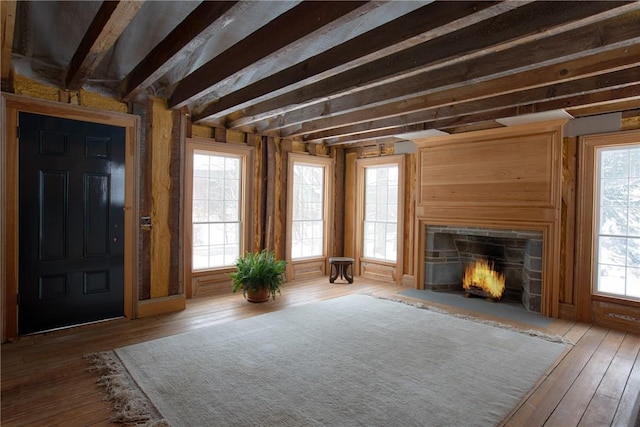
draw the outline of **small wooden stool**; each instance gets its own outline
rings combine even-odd
[[[347,257],[329,257],[330,269],[330,275],[329,279],[330,283],[334,283],[335,280],[340,276],[341,279],[346,279],[349,283],[353,283],[353,267],[354,259]]]

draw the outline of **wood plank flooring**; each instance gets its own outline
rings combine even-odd
[[[82,354],[110,349],[294,306],[356,293],[365,292],[388,298],[412,300],[397,294],[405,287],[358,278],[353,284],[329,284],[327,277],[287,284],[281,297],[264,304],[249,304],[239,293],[195,298],[187,302],[187,309],[181,312],[134,320],[118,319],[54,332],[24,337],[1,346],[1,426],[114,426],[110,421],[111,408],[97,382],[97,373],[88,370],[89,365]],[[547,329],[536,328],[544,332],[566,336],[576,345],[569,347],[512,412],[500,425],[511,427],[528,426],[628,426],[640,391],[640,336],[615,330],[556,319]],[[450,307],[438,306],[444,310],[455,311]],[[484,315],[477,315],[492,320],[500,320]],[[532,327],[525,325],[513,325],[517,327]]]

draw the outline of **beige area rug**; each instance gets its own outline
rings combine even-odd
[[[343,297],[204,328],[191,332],[116,349],[112,352],[91,355],[92,360],[103,367],[104,379],[119,410],[117,418],[123,421],[144,421],[183,426],[495,426],[509,413],[562,353],[566,344],[495,326],[451,316],[399,302],[361,295]]]

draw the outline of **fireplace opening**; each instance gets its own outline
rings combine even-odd
[[[458,291],[469,296],[469,294],[484,296],[493,300],[518,301],[529,311],[541,312],[542,268],[542,233],[537,231],[506,230],[466,227],[427,225],[426,229],[425,288],[436,291]],[[470,278],[470,284],[466,284],[465,272],[479,264],[488,266],[491,271],[480,271]],[[483,288],[480,282],[487,280],[494,275],[499,283],[491,285],[501,290],[493,292]]]

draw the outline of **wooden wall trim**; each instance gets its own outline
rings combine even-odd
[[[332,256],[334,216],[334,178],[335,160],[329,157],[311,156],[313,155],[292,152],[288,154],[286,169],[287,176],[286,191],[287,200],[293,200],[293,169],[295,164],[303,164],[308,166],[321,167],[324,171],[324,216],[325,220],[323,256],[310,259],[304,259],[292,260],[291,234],[293,219],[293,204],[288,202],[284,211],[286,217],[285,224],[285,233],[286,237],[285,248],[285,259],[288,261],[286,275],[288,281],[294,280],[298,278],[325,275],[328,270],[328,258]]]
[[[600,298],[592,294],[594,267],[594,252],[595,246],[594,225],[596,221],[594,203],[596,158],[595,157],[596,147],[621,145],[640,142],[640,129],[622,132],[584,136],[580,138],[578,148],[579,161],[578,166],[578,197],[576,221],[575,257],[576,263],[575,276],[576,298],[576,320],[587,322],[598,321],[599,317],[604,316],[609,308],[616,305],[615,298],[608,298],[609,303],[592,302]],[[633,302],[637,312],[640,312],[640,302]],[[603,324],[611,326],[610,321],[602,318]],[[620,325],[622,320],[618,319],[614,323]],[[619,299],[622,306],[628,304]],[[640,314],[635,315],[640,319]]]
[[[406,200],[405,188],[406,170],[405,155],[389,155],[384,156],[359,159],[355,160],[354,178],[355,182],[354,233],[354,274],[367,276],[377,280],[386,280],[399,284],[403,282],[405,261],[404,262],[405,247],[404,240],[399,238],[405,235],[405,220],[407,207],[403,205]],[[364,221],[365,168],[379,165],[391,165],[396,164],[398,168],[398,201],[397,236],[401,244],[397,244],[397,255],[395,263],[391,262],[372,259],[364,259],[363,254],[363,231],[361,225]]]
[[[131,105],[132,113],[139,117],[142,124],[139,131],[139,138],[136,147],[138,154],[136,162],[137,168],[137,180],[135,188],[138,192],[136,207],[137,211],[136,219],[143,217],[151,217],[152,208],[151,185],[152,155],[152,107],[150,98],[145,98]],[[138,275],[137,286],[137,300],[145,300],[150,298],[151,286],[151,226],[139,227],[137,238],[138,251],[136,259]]]
[[[343,256],[356,258],[356,250],[355,246],[356,236],[356,196],[357,192],[356,185],[356,166],[357,152],[345,152],[345,159],[344,188],[342,188],[344,212],[344,234],[342,252]],[[340,193],[336,189],[336,194]]]
[[[0,218],[2,222],[3,239],[1,256],[2,274],[2,314],[2,341],[18,336],[17,307],[15,297],[18,291],[18,186],[18,157],[17,134],[18,113],[22,111],[75,120],[118,126],[126,128],[125,179],[125,214],[124,315],[129,318],[134,318],[136,314],[136,304],[138,297],[138,243],[136,239],[139,231],[138,221],[137,190],[138,179],[136,166],[139,155],[137,142],[140,128],[139,118],[128,114],[95,110],[90,108],[54,102],[10,94],[2,93],[2,138],[3,154],[0,158],[0,169],[3,174],[0,191],[3,204],[3,214]]]
[[[255,147],[246,144],[222,143],[209,138],[195,137],[186,139],[184,153],[183,208],[182,222],[184,232],[182,256],[184,266],[182,276],[184,283],[186,297],[191,298],[199,293],[198,279],[208,275],[207,283],[218,282],[231,283],[227,273],[233,270],[227,267],[208,270],[192,271],[192,248],[193,234],[192,229],[193,157],[195,151],[200,151],[231,154],[241,158],[242,168],[242,175],[245,180],[243,184],[243,190],[241,195],[242,229],[244,236],[240,253],[254,250],[254,209],[258,195],[254,192],[255,161],[254,163]]]
[[[174,312],[184,310],[186,307],[186,299],[184,295],[176,295],[172,296],[155,298],[138,302],[137,307],[137,318],[141,318],[158,315],[159,314]]]
[[[577,167],[577,137],[569,137],[563,139],[563,174],[562,197],[562,233],[561,256],[564,263],[561,273],[560,292],[560,303],[573,306],[571,310],[565,310],[564,313],[572,313],[572,317],[568,317],[561,315],[561,318],[568,319],[575,319],[575,297],[574,274],[574,262],[575,250],[574,246],[575,238],[576,214],[576,189]]]

